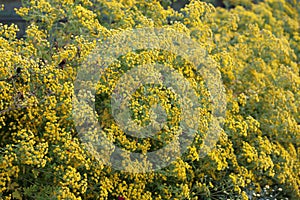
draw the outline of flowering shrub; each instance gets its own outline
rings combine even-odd
[[[250,1],[225,1],[232,6],[230,10],[215,7],[208,3],[193,0],[178,12],[156,0],[147,1],[137,0],[124,1],[54,0],[24,1],[23,7],[16,12],[30,23],[26,31],[26,39],[16,39],[17,26],[0,25],[0,152],[0,199],[187,199],[260,199],[264,198],[295,199],[300,198],[299,186],[300,124],[300,66],[299,5],[298,1],[268,0],[255,4]],[[203,46],[215,61],[221,73],[227,96],[227,110],[223,131],[214,149],[206,156],[202,158],[197,153],[202,147],[202,134],[197,135],[193,144],[184,155],[165,168],[153,172],[138,174],[117,171],[98,160],[80,141],[72,116],[72,99],[75,95],[73,84],[78,70],[81,65],[96,46],[98,40],[103,40],[123,30],[143,27],[161,27],[170,28],[188,35]],[[180,112],[177,106],[176,94],[167,88],[157,86],[145,85],[134,93],[130,102],[133,120],[142,125],[147,124],[152,115],[149,111],[150,106],[160,101],[168,113],[168,126],[153,139],[139,139],[127,137],[115,124],[109,110],[109,98],[117,81],[124,72],[140,64],[155,62],[166,63],[189,80],[194,86],[198,95],[202,100],[200,133],[207,129],[210,119],[209,93],[205,87],[202,77],[195,72],[191,63],[162,50],[149,51],[137,50],[122,56],[108,67],[97,86],[96,107],[102,129],[117,144],[129,150],[143,152],[159,148],[167,143],[177,131]]]

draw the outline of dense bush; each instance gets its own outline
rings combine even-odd
[[[24,2],[23,7],[16,11],[31,24],[27,27],[25,39],[16,39],[17,26],[0,25],[0,152],[0,199],[119,199],[202,199],[296,199],[300,198],[300,171],[299,164],[300,146],[300,79],[299,75],[300,65],[299,5],[298,1],[268,0],[263,2],[241,1],[226,1],[230,9],[216,8],[210,4],[193,0],[178,12],[167,6],[171,1],[141,0],[120,1],[84,0],[33,0]],[[189,35],[203,46],[215,61],[221,73],[227,96],[226,118],[222,133],[216,146],[205,158],[200,158],[196,152],[202,147],[200,136],[184,155],[169,166],[157,171],[141,174],[128,173],[117,171],[98,160],[85,147],[79,139],[72,116],[73,83],[79,68],[91,51],[95,48],[97,39],[103,40],[123,30],[143,27],[159,27],[170,28]],[[96,99],[96,105],[104,132],[111,135],[112,141],[131,150],[147,151],[167,142],[158,137],[156,142],[147,139],[142,141],[127,137],[114,123],[106,105],[115,83],[125,70],[133,68],[138,64],[156,62],[169,63],[190,81],[203,86],[203,79],[193,72],[193,66],[185,60],[178,62],[177,57],[160,50],[154,51],[136,51],[122,56],[106,70],[105,75],[108,81],[99,83]],[[144,86],[134,94],[131,103],[134,117],[140,124],[145,124],[149,119],[148,107],[156,100],[150,98],[143,98],[143,92],[160,94],[165,103],[165,107],[173,107],[174,101],[168,100],[176,97],[168,90]],[[209,102],[206,102],[201,120],[206,121],[199,129],[206,130],[209,119]],[[178,116],[169,120],[169,125],[176,127]],[[206,96],[210,94],[201,86],[197,93]],[[166,111],[174,116],[178,115],[176,107]],[[164,139],[168,138],[171,131],[166,131]]]

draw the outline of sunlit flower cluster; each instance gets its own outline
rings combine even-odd
[[[0,199],[124,199],[128,200],[201,199],[257,199],[261,197],[295,199],[300,198],[299,184],[300,160],[300,89],[299,65],[300,53],[299,12],[300,6],[298,1],[268,0],[255,4],[250,1],[224,1],[228,9],[213,6],[206,1],[192,0],[178,12],[174,10],[163,1],[149,0],[90,1],[86,0],[26,0],[17,13],[28,21],[25,38],[16,38],[18,27],[13,25],[0,24]],[[194,141],[179,158],[166,167],[153,172],[143,173],[129,173],[116,170],[106,164],[111,152],[94,152],[80,140],[80,130],[75,127],[74,120],[90,116],[89,110],[76,110],[72,102],[80,98],[89,100],[90,96],[74,90],[74,81],[81,66],[88,66],[87,58],[99,42],[123,31],[143,27],[154,27],[170,29],[188,35],[205,49],[220,70],[226,93],[227,108],[223,128],[217,144],[204,158],[198,152],[203,148],[207,130],[212,119],[210,93],[203,78],[192,63],[163,49],[147,50],[136,50],[121,56],[105,68],[99,81],[96,85],[88,81],[83,84],[96,88],[95,105],[103,135],[116,145],[129,151],[145,154],[163,147],[173,140],[177,141],[181,131],[180,124],[181,118],[180,99],[174,90],[165,86],[159,81],[141,86],[131,94],[128,102],[132,121],[125,129],[129,130],[152,123],[151,129],[158,132],[153,138],[138,138],[127,135],[125,130],[114,119],[110,109],[111,97],[117,84],[126,91],[130,88],[135,80],[129,78],[126,84],[119,81],[125,73],[142,65],[158,63],[175,70],[187,80],[193,88],[201,105],[198,117],[192,116],[189,123],[200,122]],[[159,123],[161,116],[150,110],[159,104],[166,111],[166,122],[163,127]],[[119,164],[133,171],[146,166]],[[150,66],[144,75],[159,79]],[[98,138],[91,130],[90,134],[96,144]],[[79,115],[73,117],[73,108]],[[173,149],[180,150],[178,145]]]

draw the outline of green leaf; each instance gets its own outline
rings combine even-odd
[[[22,200],[22,197],[20,192],[16,190],[16,191],[13,192],[12,195],[14,199]]]

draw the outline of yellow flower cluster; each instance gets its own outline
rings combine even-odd
[[[279,198],[300,199],[299,187],[300,121],[300,87],[299,66],[300,52],[299,13],[300,5],[297,1],[268,0],[254,4],[249,1],[224,1],[230,9],[220,8],[198,0],[191,0],[180,12],[168,7],[162,7],[163,1],[151,0],[92,1],[86,0],[26,0],[17,13],[27,20],[26,38],[16,39],[17,26],[0,23],[0,199],[123,199],[179,199],[247,199],[253,193],[262,195],[264,186],[281,188]],[[198,153],[210,142],[204,142],[208,128],[212,121],[211,94],[204,79],[197,71],[197,67],[187,60],[164,49],[138,49],[120,56],[102,71],[98,84],[88,81],[79,83],[97,89],[95,98],[82,91],[74,91],[74,82],[81,67],[88,72],[84,67],[89,65],[87,58],[100,42],[123,31],[142,27],[154,27],[171,29],[189,36],[206,50],[219,69],[226,92],[227,109],[223,128],[217,143],[205,157]],[[102,135],[117,146],[131,152],[138,152],[145,156],[150,152],[164,147],[174,141],[173,151],[180,151],[179,136],[182,131],[180,124],[182,117],[181,103],[196,104],[188,99],[182,100],[171,87],[166,87],[150,65],[156,63],[162,64],[182,75],[193,88],[201,105],[196,116],[191,116],[188,120],[189,125],[199,122],[199,126],[193,142],[179,158],[166,167],[153,172],[143,173],[131,173],[115,170],[112,166],[106,165],[114,149],[104,152],[95,146],[87,146],[83,144],[80,126],[85,124],[84,119],[75,125],[74,121],[90,117],[92,110],[73,108],[73,102],[82,99],[94,102]],[[131,118],[131,122],[124,127],[113,116],[110,106],[115,87],[122,88],[122,97],[128,99],[129,116],[121,112],[115,112],[117,119]],[[134,77],[125,77],[126,73],[142,65],[148,67],[138,75],[151,77],[152,83],[140,86],[132,93],[127,93],[135,83]],[[141,138],[130,136],[125,132],[149,125],[157,133],[151,138]],[[151,168],[145,157],[145,163],[118,163],[126,171],[137,171],[141,168]],[[103,141],[90,128],[86,134],[93,138],[93,145]],[[160,105],[165,110],[165,115],[154,112]],[[162,116],[166,117],[166,123],[161,126]],[[127,153],[123,153],[123,159],[131,156]],[[179,86],[185,84],[178,81]]]

